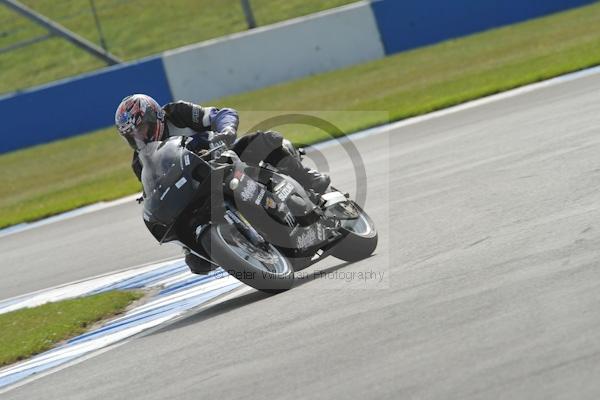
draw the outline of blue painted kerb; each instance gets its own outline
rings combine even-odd
[[[114,123],[114,112],[121,99],[131,93],[148,93],[160,103],[165,103],[172,100],[172,96],[161,57],[155,57],[137,62],[108,68],[102,71],[13,94],[0,99],[0,121],[1,130],[0,153],[68,137],[106,127]]]

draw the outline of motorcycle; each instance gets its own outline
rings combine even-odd
[[[378,236],[372,220],[348,195],[332,187],[322,195],[306,189],[289,176],[282,174],[273,166],[263,163],[257,166],[249,165],[242,161],[234,151],[220,147],[198,155],[186,148],[187,137],[171,137],[164,141],[149,143],[139,154],[143,166],[142,179],[143,189],[143,216],[146,226],[159,243],[176,242],[197,256],[223,269],[242,282],[262,291],[276,293],[290,289],[294,283],[294,272],[308,267],[330,255],[342,260],[352,262],[369,257],[377,246]],[[285,146],[301,161],[303,153],[286,141]]]

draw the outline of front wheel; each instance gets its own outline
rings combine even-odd
[[[231,275],[242,282],[256,289],[270,293],[276,293],[288,290],[294,285],[294,268],[287,258],[280,253],[273,245],[268,244],[263,248],[259,248],[247,240],[237,229],[234,225],[223,224],[213,226],[203,234],[201,241],[203,248],[210,256],[213,261],[218,264]]]
[[[347,219],[341,220],[341,226],[340,230],[344,232],[345,236],[339,241],[332,250],[331,255],[344,261],[353,262],[359,261],[368,257],[375,251],[378,241],[378,235],[373,222],[367,214],[356,203],[350,202],[358,214],[358,218],[354,219]]]

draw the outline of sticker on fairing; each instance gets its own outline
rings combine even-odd
[[[277,197],[278,197],[280,201],[285,201],[293,191],[294,187],[291,183],[287,182],[286,182],[284,186],[282,186],[280,190],[277,191]]]
[[[185,166],[189,166],[190,164],[190,158],[189,154],[187,154],[184,156],[184,160]]]
[[[186,182],[187,184],[187,179],[184,177],[183,177],[175,183],[175,187],[176,185],[177,189],[180,189]]]
[[[310,228],[297,237],[297,247],[300,249],[305,249],[315,244],[317,238],[317,234],[314,229]]]
[[[277,205],[273,199],[270,197],[268,195],[265,201],[265,204],[267,208],[276,208],[276,204]]]
[[[255,201],[256,206],[257,205],[260,205],[263,199],[266,192],[266,190],[265,189],[261,189],[261,190]]]
[[[225,215],[225,219],[231,224],[236,223],[241,223],[241,220],[237,217],[235,213],[234,214],[231,210],[227,210]]]
[[[254,198],[258,189],[258,184],[254,181],[250,179],[246,180],[246,185],[240,195],[243,201],[247,202],[253,198]]]
[[[289,212],[284,217],[286,223],[291,227],[294,227],[296,223],[296,221],[293,215]]]
[[[318,223],[316,224],[317,238],[319,242],[320,240],[320,242],[325,240],[326,232],[325,234],[325,229],[322,224]]]

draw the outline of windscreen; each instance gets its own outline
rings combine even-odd
[[[138,153],[143,167],[142,172],[142,182],[145,194],[144,203],[144,219],[158,222],[167,226],[171,225],[193,198],[195,191],[195,186],[191,174],[192,164],[196,157],[183,146],[179,137],[174,137],[162,142],[152,142],[146,145],[143,150]]]
[[[145,192],[148,197],[154,194],[162,188],[165,189],[175,183],[182,173],[180,160],[184,149],[177,138],[172,138],[162,142],[152,142],[146,145],[143,150],[138,153],[143,167],[142,172],[142,183]]]

